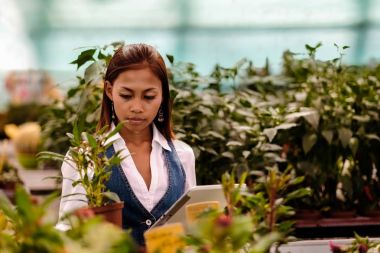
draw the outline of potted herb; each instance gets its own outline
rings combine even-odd
[[[89,208],[93,209],[94,213],[104,216],[106,220],[121,226],[121,212],[124,205],[120,200],[116,193],[107,191],[105,184],[110,177],[112,166],[120,164],[123,158],[120,157],[120,151],[108,158],[105,154],[106,150],[114,143],[108,140],[122,128],[123,123],[121,123],[111,132],[106,132],[106,126],[94,134],[79,131],[78,125],[74,126],[73,134],[67,134],[70,139],[71,146],[66,156],[53,152],[45,151],[38,154],[38,159],[50,159],[62,161],[73,165],[79,176],[80,177],[72,182],[73,186],[80,185],[83,187]]]

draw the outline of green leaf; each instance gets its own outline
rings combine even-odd
[[[92,149],[93,147],[93,149],[97,148],[97,142],[94,136],[88,133],[86,133],[87,139]]]
[[[73,88],[71,88],[68,92],[67,94],[68,98],[72,98],[80,89],[77,87]]]
[[[66,133],[66,137],[67,135],[70,139],[74,139],[74,135],[71,133]]]
[[[289,181],[289,185],[296,185],[302,183],[304,180],[304,176],[301,176],[297,177]]]
[[[59,154],[54,152],[46,151],[42,151],[37,154],[36,157],[39,160],[53,160],[64,161],[65,159],[65,155]]]
[[[378,135],[374,134],[366,134],[365,137],[371,140],[376,140],[380,141],[380,137]]]
[[[78,69],[84,64],[90,61],[94,61],[95,60],[93,56],[96,51],[96,49],[90,49],[82,52],[81,53],[76,60],[70,63],[72,64],[77,64],[77,69]]]
[[[322,130],[322,135],[330,145],[332,143],[333,135],[333,131],[331,130],[324,130],[323,132]]]
[[[241,146],[244,144],[238,141],[228,141],[226,145],[227,146]]]
[[[251,153],[252,152],[246,150],[242,152],[243,157],[246,159]]]
[[[72,183],[72,187],[74,187],[78,185],[78,184],[82,184],[84,182],[81,180],[77,180]]]
[[[214,131],[209,131],[208,130],[207,135],[209,135],[218,139],[225,140],[225,137],[222,135]]]
[[[270,232],[270,233],[265,235],[265,236],[258,238],[257,243],[250,249],[249,253],[261,253],[268,252],[270,248],[274,243],[278,241],[283,237],[280,233],[276,232]]]
[[[224,152],[221,154],[221,156],[226,157],[232,159],[234,159],[234,157],[233,153],[232,153],[228,151]]]
[[[306,155],[309,151],[310,151],[315,144],[317,140],[317,135],[313,133],[312,134],[308,134],[304,135],[302,139],[302,143],[303,149]]]
[[[107,59],[107,56],[104,54],[103,54],[102,50],[99,50],[98,57],[96,58],[100,59],[105,60]]]
[[[170,63],[173,64],[174,62],[174,57],[172,55],[166,54],[166,56]]]
[[[15,202],[18,209],[17,210],[20,216],[21,215],[22,215],[24,220],[29,222],[33,222],[34,214],[35,216],[34,210],[31,210],[32,205],[31,200],[29,196],[25,190],[21,187],[17,187],[15,195]]]
[[[365,123],[370,121],[371,119],[369,115],[355,115],[351,118],[359,122],[363,122]]]
[[[260,146],[260,150],[265,151],[281,151],[283,148],[280,146],[276,144],[265,143]]]
[[[122,128],[124,124],[124,122],[120,122],[115,128],[114,130],[107,135],[106,139],[108,139],[118,133],[119,133]]]
[[[78,127],[78,123],[77,122],[74,124],[73,131],[74,140],[77,144],[78,143],[81,141],[80,136],[80,132]]]
[[[109,199],[115,202],[121,202],[120,198],[119,197],[116,193],[108,191],[106,192],[101,193],[104,194],[102,195]]]
[[[290,201],[288,200],[298,199],[302,198],[306,196],[310,196],[311,194],[311,193],[310,189],[306,188],[301,188],[287,194],[285,198],[285,202]]]
[[[342,49],[344,50],[350,48],[350,46],[343,46]]]
[[[276,135],[277,133],[277,129],[275,128],[266,128],[265,130],[264,128],[263,134],[268,137],[269,142],[273,142],[272,141]]]
[[[85,70],[84,75],[85,82],[88,83],[92,82],[97,83],[101,83],[101,82],[103,79],[103,74],[105,71],[106,66],[105,65],[105,61],[103,60],[98,60],[89,65]]]
[[[349,141],[349,148],[350,148],[352,152],[354,157],[355,157],[356,154],[358,149],[359,143],[359,142],[358,138],[354,137],[351,137]]]
[[[214,155],[215,156],[219,156],[219,152],[218,154],[213,148],[206,148],[203,150],[209,153]]]
[[[272,141],[276,135],[278,130],[286,130],[292,128],[296,126],[299,126],[295,123],[284,123],[272,128],[268,128],[264,129],[263,134],[268,137],[269,142],[273,142]]]
[[[318,130],[319,120],[320,116],[317,110],[313,109],[309,109],[304,111],[288,114],[286,117],[287,120],[291,122],[293,122],[302,117],[316,130]]]
[[[122,46],[124,46],[125,42],[123,41],[117,41],[110,44],[110,45],[114,47],[114,48],[118,48]]]
[[[298,124],[294,123],[285,123],[281,124],[275,127],[277,130],[285,130],[298,126]]]
[[[339,131],[338,132],[339,138],[343,147],[346,148],[349,143],[349,141],[353,134],[351,130],[347,128],[341,128],[337,130]]]

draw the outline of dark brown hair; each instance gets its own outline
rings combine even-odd
[[[105,83],[107,80],[112,85],[121,72],[128,70],[134,70],[138,69],[149,68],[157,78],[161,81],[163,98],[162,100],[161,107],[164,117],[164,122],[158,122],[158,114],[153,121],[157,128],[165,138],[170,139],[174,138],[174,134],[172,129],[171,116],[171,108],[172,110],[169,88],[168,76],[166,66],[162,57],[154,47],[144,44],[129,44],[121,47],[116,50],[108,65],[104,79],[104,87],[100,118],[97,127],[98,130],[105,126],[110,126],[112,121],[112,102],[106,94]]]

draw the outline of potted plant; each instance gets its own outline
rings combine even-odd
[[[120,164],[123,158],[120,157],[120,151],[108,158],[105,154],[106,150],[114,143],[108,140],[122,128],[123,123],[121,123],[111,132],[106,132],[106,126],[94,134],[85,133],[80,131],[78,125],[74,126],[73,134],[68,133],[70,140],[71,146],[66,156],[53,152],[45,151],[38,154],[38,159],[52,159],[70,163],[75,165],[74,167],[80,177],[72,182],[73,186],[80,184],[84,190],[88,205],[95,213],[104,216],[105,219],[120,226],[121,226],[121,212],[124,205],[120,200],[116,193],[107,191],[105,183],[110,177],[112,166]]]
[[[11,140],[14,147],[17,160],[22,167],[26,169],[36,169],[38,164],[37,162],[36,155],[40,149],[41,141],[41,128],[39,124],[35,122],[27,122],[17,126],[13,124],[9,124],[5,126],[5,131],[8,136]]]
[[[19,176],[18,175],[17,169],[10,163],[9,162],[7,155],[3,153],[0,153],[0,190],[2,190],[8,198],[12,201],[14,200],[14,194],[16,189],[16,185],[18,184],[22,184],[22,182]],[[2,148],[6,151],[6,144],[0,148]]]
[[[304,185],[312,187],[312,195],[306,203],[303,199],[298,207],[321,210],[352,210],[356,208],[363,213],[371,209],[378,207],[379,171],[380,166],[377,149],[380,144],[378,123],[380,108],[378,104],[379,95],[379,86],[378,66],[374,68],[369,66],[346,66],[341,63],[343,53],[337,45],[339,57],[330,61],[319,61],[315,59],[316,51],[320,44],[315,47],[307,46],[310,57],[305,59],[296,59],[294,54],[287,51],[284,55],[284,70],[283,75],[289,77],[293,84],[287,92],[287,103],[294,109],[288,110],[283,121],[287,123],[296,123],[293,127],[281,130],[270,142],[284,147],[284,156],[296,169],[298,175],[305,176]]]
[[[71,230],[64,232],[58,230],[54,228],[55,223],[49,219],[47,214],[51,203],[57,196],[53,194],[45,198],[41,203],[37,203],[22,187],[18,187],[15,196],[15,206],[10,203],[7,199],[0,195],[0,252],[4,253],[23,252],[59,253],[89,252],[96,253],[137,252],[136,247],[128,232],[121,229],[96,217],[86,217],[74,215],[70,216],[72,226]]]

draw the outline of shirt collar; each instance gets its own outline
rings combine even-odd
[[[116,133],[116,134],[109,138],[106,143],[109,144],[107,143],[115,142],[120,139],[122,139],[121,135],[119,134],[121,133]],[[111,123],[111,127],[108,133],[112,132],[115,128],[115,127],[114,123]]]
[[[156,142],[157,143],[165,149],[169,151],[171,151],[171,149],[166,139],[157,128],[154,123],[153,126],[153,138],[152,142]]]
[[[171,149],[166,139],[157,128],[154,123],[153,126],[153,135],[152,144],[153,142],[157,143],[163,148],[169,151],[171,151]],[[107,142],[107,143],[114,142],[122,138],[120,134],[121,133],[116,133],[116,134],[109,138]],[[115,126],[113,122],[111,125],[111,128],[109,132],[112,132],[115,128]]]

